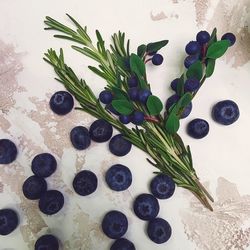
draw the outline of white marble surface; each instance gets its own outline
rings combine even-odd
[[[126,237],[135,243],[138,250],[164,249],[179,250],[209,250],[250,249],[250,189],[249,185],[250,167],[250,135],[249,131],[250,123],[250,35],[249,31],[250,15],[250,0],[229,1],[225,0],[154,0],[122,1],[108,0],[104,1],[56,0],[31,1],[0,0],[0,138],[10,138],[17,144],[19,151],[17,161],[9,166],[0,166],[0,208],[7,207],[15,208],[20,213],[20,226],[10,236],[0,237],[0,250],[20,250],[33,249],[35,239],[48,231],[58,236],[63,244],[62,249],[75,250],[108,250],[111,242],[100,230],[100,221],[104,214],[111,209],[121,210],[128,216],[129,228]],[[105,83],[86,68],[93,62],[70,49],[70,43],[52,38],[53,32],[44,31],[44,16],[49,15],[70,25],[65,13],[71,14],[82,24],[88,26],[89,32],[93,37],[95,29],[99,29],[106,41],[110,41],[110,35],[119,30],[124,31],[131,40],[132,50],[140,44],[163,39],[170,39],[168,46],[162,50],[165,59],[163,65],[156,67],[148,66],[148,75],[153,91],[164,100],[171,94],[169,84],[172,79],[180,75],[183,69],[184,47],[188,41],[194,39],[197,32],[202,29],[212,30],[216,25],[220,35],[227,31],[233,31],[237,36],[237,43],[223,59],[218,60],[214,74],[201,89],[195,100],[192,114],[182,123],[180,133],[186,143],[191,146],[195,167],[201,179],[208,187],[215,199],[214,213],[204,210],[189,193],[178,187],[172,199],[160,201],[161,209],[159,215],[169,221],[173,230],[172,238],[165,244],[157,245],[150,241],[145,233],[146,223],[136,218],[131,209],[132,201],[137,194],[148,191],[148,184],[154,169],[146,162],[144,154],[134,147],[127,157],[117,158],[110,154],[106,144],[93,144],[90,148],[83,152],[76,152],[69,143],[68,134],[72,127],[79,124],[89,126],[93,119],[84,113],[75,111],[64,117],[56,117],[48,108],[48,100],[52,93],[63,88],[54,78],[53,70],[42,60],[43,54],[50,47],[57,49],[64,47],[66,60],[93,88],[97,94],[103,88]],[[26,200],[21,191],[23,180],[31,174],[30,163],[35,154],[46,151],[53,153],[58,161],[58,171],[48,180],[50,188],[56,188],[65,193],[66,205],[57,215],[50,217],[45,216],[38,211],[37,203]],[[111,192],[105,184],[103,174],[108,167],[117,162],[129,166],[133,174],[134,182],[127,192],[120,193]],[[224,127],[213,122],[210,116],[211,106],[218,101],[225,99],[232,99],[238,103],[241,113],[240,119],[232,126]],[[81,169],[92,169],[99,178],[99,187],[93,195],[84,198],[76,195],[72,190],[71,184],[73,176]],[[196,117],[204,118],[210,122],[210,134],[202,140],[193,140],[185,134],[186,123]]]

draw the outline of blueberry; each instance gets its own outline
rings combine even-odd
[[[113,132],[113,128],[111,124],[106,121],[102,119],[99,119],[95,121],[91,124],[89,131],[90,136],[93,141],[98,142],[104,142],[108,141],[111,137]]]
[[[150,239],[154,242],[158,244],[161,244],[168,241],[171,236],[172,232],[172,231],[171,227],[167,221],[161,218],[156,218],[149,221],[147,228],[147,233]]]
[[[112,210],[105,215],[102,221],[102,229],[105,235],[112,239],[118,239],[122,237],[126,232],[128,228],[128,221],[125,215],[121,212],[114,210]]]
[[[234,45],[235,41],[236,43],[236,38],[234,34],[232,33],[226,33],[222,36],[221,40],[228,40],[230,42],[230,46]]]
[[[17,155],[17,149],[15,144],[11,141],[7,139],[0,139],[0,164],[8,164],[12,162],[16,159]]]
[[[135,111],[133,114],[131,119],[133,124],[137,125],[141,125],[144,121],[145,116],[143,112],[139,111]]]
[[[147,100],[150,95],[152,95],[151,91],[147,89],[141,89],[139,92],[138,98],[141,103],[146,104]]]
[[[180,118],[183,119],[185,118],[191,113],[192,109],[192,103],[191,102],[186,106],[181,114]]]
[[[123,191],[125,190],[131,185],[132,181],[132,176],[131,172],[129,168],[125,166],[120,164],[116,164],[109,168],[106,174],[105,178],[108,185],[112,190],[119,191]]]
[[[0,209],[0,235],[4,236],[9,234],[14,231],[17,227],[19,223],[18,215],[17,214],[14,210],[10,209]]]
[[[190,78],[188,79],[187,79],[184,85],[184,91],[187,92],[193,92],[199,89],[200,85],[200,81],[198,79],[194,78]]]
[[[206,31],[200,31],[199,33],[198,31],[196,38],[197,42],[202,45],[206,43],[210,40],[210,34]]]
[[[178,78],[177,78],[173,80],[170,85],[172,90],[177,91],[177,86],[180,79]]]
[[[72,143],[72,144],[76,149],[81,150],[85,149],[89,147],[91,143],[90,135],[89,134],[88,129],[82,126],[77,126],[72,129],[70,133],[70,139]]]
[[[73,98],[71,94],[65,91],[59,91],[55,93],[54,93],[51,98],[50,101],[50,107],[53,112],[59,115],[65,115],[70,112],[73,108],[74,104],[74,102]]]
[[[57,238],[53,235],[47,234],[42,236],[36,241],[35,246],[35,250],[59,250],[59,242]]]
[[[180,97],[176,94],[175,94],[171,96],[167,99],[165,106],[166,110],[169,110],[171,106],[179,101]]]
[[[208,134],[209,130],[209,125],[207,121],[202,119],[196,118],[197,119],[193,119],[192,121],[188,123],[187,128],[187,133],[192,137],[198,139],[200,139],[204,137]]]
[[[32,165],[31,167],[34,174],[39,177],[48,177],[54,173],[57,167],[57,163],[55,157],[52,155],[48,153],[44,153],[36,155],[32,161]]]
[[[169,176],[163,174],[159,174],[153,178],[150,184],[150,188],[151,192],[156,198],[161,199],[166,199],[170,198],[173,194],[175,190],[175,184],[172,178]]]
[[[100,101],[104,104],[108,104],[112,102],[113,96],[111,92],[107,90],[103,90],[99,95],[99,97]]]
[[[239,119],[240,113],[238,106],[234,101],[230,100],[223,100],[225,101],[221,101],[214,105],[212,112],[213,119],[217,122],[224,125],[229,125],[233,123]]]
[[[117,156],[124,156],[130,152],[132,146],[131,142],[125,139],[122,134],[118,134],[113,137],[112,138],[109,143],[109,148],[110,152]]]
[[[107,105],[106,104],[106,109],[115,115],[119,115],[120,113],[114,109],[114,108],[111,103]]]
[[[128,93],[130,100],[135,101],[137,101],[139,96],[139,89],[136,87],[132,87],[134,88],[130,88],[128,91]]]
[[[22,187],[23,192],[24,196],[28,199],[33,200],[39,199],[42,195],[44,193],[47,191],[47,184],[45,180],[41,177],[35,176],[31,176],[25,180]]]
[[[192,55],[199,53],[201,48],[199,43],[196,41],[192,41],[190,42],[186,45],[185,50],[187,54]]]
[[[163,56],[160,54],[154,54],[152,58],[152,63],[155,65],[161,65],[163,61]]]
[[[127,115],[120,115],[119,118],[120,122],[124,124],[126,124],[130,123],[131,119],[131,116]]]
[[[60,191],[56,190],[48,190],[42,195],[39,201],[39,207],[40,211],[47,215],[51,215],[55,214],[60,210],[61,210],[64,204],[64,197],[62,193]]]
[[[86,196],[89,195],[94,192],[97,188],[98,181],[96,175],[92,172],[88,170],[83,170],[76,175],[73,181],[73,187],[76,193],[82,196]]]
[[[137,76],[131,76],[128,80],[128,85],[130,88],[135,87],[139,86],[138,85],[138,80]]]
[[[194,55],[190,55],[186,57],[184,61],[184,65],[187,69],[188,68],[193,64],[198,61],[199,57],[200,56]]]
[[[121,239],[117,239],[112,245],[110,249],[111,250],[136,250],[136,249],[133,243],[130,241],[124,238],[119,238]]]
[[[139,195],[135,200],[133,205],[134,211],[138,218],[148,221],[154,218],[158,215],[159,211],[159,205],[158,201],[153,195],[144,193],[144,194]]]

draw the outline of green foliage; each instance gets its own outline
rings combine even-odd
[[[163,106],[163,105],[161,101],[157,96],[151,95],[150,95],[147,100],[147,101],[146,105],[150,115],[156,115],[160,114],[161,110],[162,112]]]

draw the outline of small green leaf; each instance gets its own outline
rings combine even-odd
[[[207,78],[211,76],[213,74],[215,66],[215,59],[208,59],[206,69],[206,76]]]
[[[209,46],[215,42],[217,42],[217,30],[218,29],[214,28],[211,35],[210,39],[207,46],[209,47]]]
[[[145,65],[143,61],[139,56],[135,54],[131,54],[130,59],[130,65],[131,71],[135,73],[138,77],[144,76],[146,72]]]
[[[112,102],[112,106],[113,106],[115,110],[121,114],[126,115],[130,115],[133,111],[133,107],[132,103],[126,100],[113,100]]]
[[[168,40],[163,40],[161,41],[156,42],[152,43],[149,43],[147,46],[146,52],[147,51],[149,53],[156,52],[168,44]]]
[[[115,100],[119,100],[123,99],[124,100],[128,100],[128,96],[127,96],[126,92],[118,88],[114,87],[113,86],[111,90],[112,92],[114,97],[112,98]]]
[[[137,54],[139,57],[143,57],[144,53],[145,54],[147,46],[145,44],[141,44],[143,45],[138,46],[137,50]]]
[[[184,93],[184,74],[182,74],[182,75],[179,79],[177,85],[177,92],[176,90],[177,95],[182,96]]]
[[[198,61],[196,62],[189,67],[186,73],[187,78],[195,77],[196,78],[199,80],[202,78],[203,72],[202,65],[201,61]]]
[[[152,115],[156,115],[160,114],[161,110],[162,112],[163,106],[163,105],[161,101],[157,96],[152,95],[148,97],[146,105],[148,110],[151,116]]]
[[[168,132],[172,134],[176,133],[178,130],[180,126],[179,118],[178,117],[175,113],[171,113],[167,118],[165,122],[165,127]]]
[[[224,54],[230,45],[230,42],[227,40],[220,40],[222,41],[215,42],[209,46],[207,52],[206,56],[207,58],[216,59],[224,55]]]
[[[192,95],[191,94],[187,92],[188,93],[186,93],[179,99],[178,103],[181,108],[185,107],[186,106],[190,103],[192,99]]]

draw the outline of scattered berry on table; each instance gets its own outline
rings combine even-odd
[[[215,121],[221,124],[225,125],[229,125],[237,121],[240,115],[240,112],[238,106],[234,101],[230,100],[224,100],[215,104],[212,109],[212,116]]]
[[[14,210],[10,209],[0,209],[0,235],[2,235],[4,236],[9,234],[14,231],[17,227],[19,223],[18,215],[17,214]]]
[[[12,162],[16,159],[17,155],[17,150],[16,146],[13,142],[8,139],[0,139],[0,164],[8,164]]]
[[[119,118],[120,122],[124,124],[126,124],[130,123],[131,119],[131,116],[129,115],[120,115]]]
[[[136,249],[133,243],[127,239],[125,238],[119,238],[121,239],[117,239],[112,245],[110,249],[111,250],[136,250]]]
[[[47,215],[51,215],[55,214],[62,209],[62,208],[64,204],[64,197],[62,193],[60,191],[56,190],[48,190],[42,195],[39,201],[39,207],[40,211]]]
[[[122,237],[126,232],[128,228],[128,221],[126,216],[121,212],[114,210],[112,210],[105,215],[102,221],[102,229],[105,235],[112,239],[118,239]]]
[[[37,155],[36,155],[32,161],[32,165],[31,167],[34,174],[39,177],[48,177],[53,174],[56,170],[57,166],[57,164],[56,160],[54,156],[48,153],[42,153]]]
[[[197,119],[194,119],[190,122],[188,123],[187,128],[187,133],[192,137],[198,139],[200,139],[204,137],[208,134],[209,130],[209,125],[207,121],[203,119],[195,118]]]
[[[120,115],[120,113],[114,109],[114,108],[111,103],[107,105],[106,104],[106,109],[115,115]]]
[[[35,250],[59,250],[59,242],[57,238],[53,235],[47,234],[42,236],[36,241],[35,246]]]
[[[98,180],[95,174],[92,172],[88,170],[83,170],[76,175],[73,181],[73,187],[76,193],[82,196],[86,196],[91,194],[92,193],[97,189],[98,181]]]
[[[221,40],[228,40],[230,42],[230,46],[234,45],[235,41],[236,43],[236,38],[234,34],[232,33],[226,33],[222,36]]]
[[[190,55],[186,57],[184,61],[184,65],[187,69],[188,68],[193,64],[198,61],[199,57],[198,55]]]
[[[159,212],[159,205],[158,201],[153,195],[144,193],[145,194],[141,194],[138,196],[136,198],[133,205],[134,211],[138,218],[139,218],[143,220],[151,220],[157,216]]]
[[[91,140],[88,129],[82,126],[77,126],[72,129],[70,133],[70,138],[71,142],[74,147],[75,148],[79,150],[83,150],[89,147],[91,143]]]
[[[108,185],[112,190],[119,191],[123,191],[125,190],[131,185],[132,181],[132,174],[129,168],[125,166],[120,164],[118,164],[111,166],[107,171],[105,177],[106,181]]]
[[[202,45],[206,43],[210,40],[210,34],[206,31],[200,31],[199,33],[198,31],[196,38],[197,42]]]
[[[74,104],[74,102],[73,98],[71,94],[65,91],[59,91],[55,93],[54,93],[51,98],[50,101],[50,107],[53,112],[59,115],[65,115],[70,112],[73,108]]]
[[[160,54],[154,54],[152,58],[152,63],[155,65],[161,65],[163,61],[164,60],[162,55]]]
[[[128,89],[128,93],[130,100],[135,101],[137,101],[139,97],[139,89],[137,87],[133,87],[133,88]]]
[[[170,85],[172,90],[177,91],[177,86],[180,79],[178,78],[177,78],[173,80]]]
[[[105,142],[109,140],[112,136],[113,132],[113,128],[112,125],[105,120],[101,119],[99,119],[95,121],[91,124],[89,131],[90,136],[93,141],[98,142]]]
[[[197,79],[193,77],[188,79],[185,82],[184,87],[184,91],[187,92],[193,92],[197,90],[198,90],[198,89],[200,86],[200,81]]]
[[[130,152],[132,146],[131,142],[130,142],[124,138],[122,134],[118,134],[113,137],[112,138],[109,143],[109,148],[110,152],[117,156],[124,156]]]
[[[159,174],[153,178],[150,184],[150,188],[151,192],[156,198],[161,199],[166,199],[170,198],[173,194],[175,190],[175,184],[172,178],[169,176],[163,174]]]
[[[100,92],[99,97],[100,101],[104,104],[108,104],[112,102],[113,96],[111,92],[107,90],[102,90],[104,91]]]
[[[150,221],[149,222],[147,228],[147,233],[150,239],[154,242],[158,244],[161,244],[167,242],[171,236],[172,232],[172,231],[171,227],[167,221],[161,218],[155,218]]]
[[[147,100],[150,95],[152,95],[151,91],[147,89],[141,89],[139,92],[138,98],[141,103],[146,104]]]
[[[128,80],[128,84],[129,88],[136,87],[138,86],[138,80],[137,76],[133,75],[135,76],[131,76]]]
[[[139,111],[134,111],[134,114],[133,112],[131,120],[133,124],[137,125],[141,125],[144,121],[145,116],[143,112]]]
[[[28,199],[33,200],[40,199],[40,198],[47,190],[47,184],[44,178],[40,177],[33,175],[35,176],[31,176],[24,181],[22,188],[24,196]]]
[[[201,48],[200,44],[196,41],[191,41],[186,45],[185,49],[186,53],[190,55],[194,55],[200,52]]]
[[[188,117],[192,110],[192,103],[190,102],[184,109],[182,113],[181,114],[180,118],[183,119],[187,117],[187,115]]]

